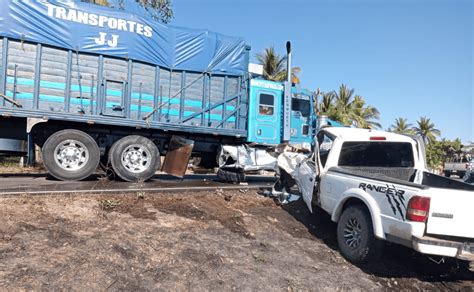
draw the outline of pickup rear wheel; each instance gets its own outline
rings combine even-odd
[[[380,241],[375,238],[373,228],[371,217],[366,207],[362,205],[353,205],[346,208],[343,212],[338,223],[337,230],[337,236],[338,244],[341,254],[349,261],[356,264],[367,262],[371,259],[376,257],[380,251],[381,246]]]
[[[109,161],[115,174],[122,179],[126,181],[133,182],[145,181],[151,178],[159,168],[161,163],[159,150],[153,142],[147,138],[140,136],[133,135],[131,136],[127,136],[114,143],[109,151]]]

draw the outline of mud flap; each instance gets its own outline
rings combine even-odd
[[[184,177],[187,167],[194,145],[194,141],[177,136],[173,136],[170,142],[168,149],[162,168],[163,171],[171,175],[182,178]]]

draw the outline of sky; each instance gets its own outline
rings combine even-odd
[[[343,83],[354,89],[356,93],[364,97],[367,103],[379,109],[384,129],[388,128],[399,117],[407,118],[413,126],[422,115],[430,118],[441,132],[441,137],[452,139],[459,137],[465,144],[474,139],[474,0],[250,0],[172,0],[175,16],[170,24],[187,27],[207,29],[230,35],[243,37],[251,47],[251,61],[256,62],[255,55],[271,45],[283,55],[285,48],[285,42],[291,39],[293,46],[293,65],[301,67],[300,79],[303,87],[313,90],[319,88],[324,92],[335,90]]]

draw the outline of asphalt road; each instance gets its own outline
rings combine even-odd
[[[255,189],[267,187],[271,187],[274,182],[274,176],[261,176],[255,175],[247,176],[247,182],[243,184],[239,184],[235,185],[218,181],[217,175],[209,174],[188,174],[182,179],[163,174],[158,174],[149,181],[142,183],[132,183],[120,181],[110,180],[106,177],[94,176],[84,181],[76,182],[67,182],[57,180],[43,173],[10,173],[6,174],[0,174],[0,194],[5,195],[26,194],[73,193],[85,193],[89,192],[100,193],[120,193],[142,191],[173,191],[206,190],[219,188],[226,189],[240,189],[244,188]]]

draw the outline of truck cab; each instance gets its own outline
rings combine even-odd
[[[313,128],[315,117],[313,102],[313,95],[309,90],[301,89],[297,86],[291,86],[291,89],[286,91],[289,93],[289,97],[285,98],[285,87],[287,83],[283,83],[259,79],[253,79],[250,81],[249,102],[248,135],[247,142],[268,145],[277,145],[281,143],[288,143],[292,145],[310,145],[314,139],[314,130]],[[285,138],[285,130],[290,134]]]

